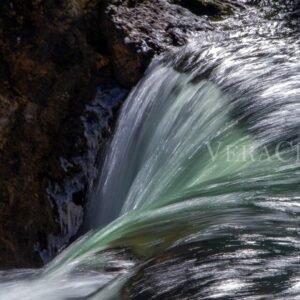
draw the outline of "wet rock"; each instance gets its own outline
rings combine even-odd
[[[107,32],[107,39],[111,50],[114,69],[117,78],[126,86],[131,86],[138,81],[153,56],[162,52],[174,46],[180,46],[186,43],[188,38],[192,32],[212,30],[214,28],[206,18],[201,18],[193,14],[190,10],[163,0],[154,0],[152,1],[128,1],[122,2],[116,1],[108,5],[103,16],[104,21],[102,24],[103,32]],[[133,71],[133,73],[129,73],[128,70]],[[123,43],[125,41],[125,49]]]

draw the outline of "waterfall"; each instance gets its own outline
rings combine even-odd
[[[264,33],[258,28],[246,28],[243,33],[230,32],[198,35],[192,38],[187,46],[169,52],[155,59],[143,78],[130,94],[122,110],[114,137],[108,149],[102,172],[90,203],[88,225],[91,231],[65,250],[43,269],[0,273],[0,299],[50,300],[55,299],[176,299],[269,299],[296,298],[300,296],[300,146],[299,142],[300,114],[300,57],[299,34],[291,28],[278,30],[271,24]]]

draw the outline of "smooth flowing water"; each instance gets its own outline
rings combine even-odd
[[[0,299],[59,299],[283,299],[300,299],[300,142],[299,138],[300,120],[300,50],[297,20],[291,16],[286,22],[282,18],[265,20],[266,8],[261,17],[255,8],[218,24],[219,31],[194,36],[186,47],[166,54],[154,60],[144,78],[130,94],[122,111],[114,138],[108,150],[98,185],[91,200],[87,223],[94,230],[69,247],[41,271],[13,271],[0,273]],[[237,28],[227,30],[233,22]]]

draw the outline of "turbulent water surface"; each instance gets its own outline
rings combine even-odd
[[[91,200],[88,225],[93,231],[68,248],[42,270],[0,272],[0,299],[96,299],[296,299],[300,298],[300,148],[299,142],[300,116],[300,51],[297,12],[275,5],[272,9],[262,1],[262,8],[243,11],[225,21],[216,23],[218,31],[194,36],[186,47],[166,54],[153,62],[144,78],[130,94],[122,111],[114,138],[110,146],[98,185]]]

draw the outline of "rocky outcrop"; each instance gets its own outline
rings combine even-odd
[[[56,176],[58,156],[72,147],[67,145],[82,130],[76,126],[67,125],[66,121],[77,117],[81,112],[85,104],[92,96],[93,87],[96,83],[97,72],[109,67],[109,60],[97,46],[97,41],[94,41],[97,21],[94,1],[66,1],[58,3],[51,1],[17,1],[1,1],[0,8],[1,21],[0,42],[1,83],[0,90],[0,167],[0,263],[1,267],[16,266],[37,266],[42,263],[35,249],[46,247],[48,233],[61,233],[60,225],[56,222],[55,209],[49,201],[46,191],[49,179]],[[69,126],[68,134],[64,129]]]
[[[128,1],[127,5],[122,1],[111,1],[115,3],[108,5],[102,16],[104,21],[102,24],[102,28],[108,42],[110,50],[113,56],[113,66],[117,79],[128,86],[132,86],[141,76],[153,56],[164,51],[173,46],[181,46],[186,42],[190,33],[205,30],[210,30],[213,28],[208,21],[193,14],[189,10],[177,5],[173,5],[166,1],[162,0],[155,0],[142,2],[136,1]],[[126,49],[126,55],[124,55],[124,42]],[[126,67],[130,64],[130,68]]]
[[[230,12],[233,6],[216,1],[208,1],[216,4],[205,8],[206,1],[169,1],[163,0],[143,1],[133,0],[123,1],[69,0],[65,1],[39,0],[2,0],[0,6],[0,168],[0,267],[29,267],[42,265],[41,255],[46,259],[54,255],[62,245],[68,243],[79,228],[82,221],[87,191],[91,186],[89,170],[98,165],[106,142],[112,133],[119,107],[127,92],[140,78],[154,55],[173,47],[183,45],[191,32],[212,30],[213,26],[206,15],[218,15]],[[100,134],[94,135],[97,147],[87,139],[88,125],[95,126]],[[97,85],[100,90],[95,98]]]

